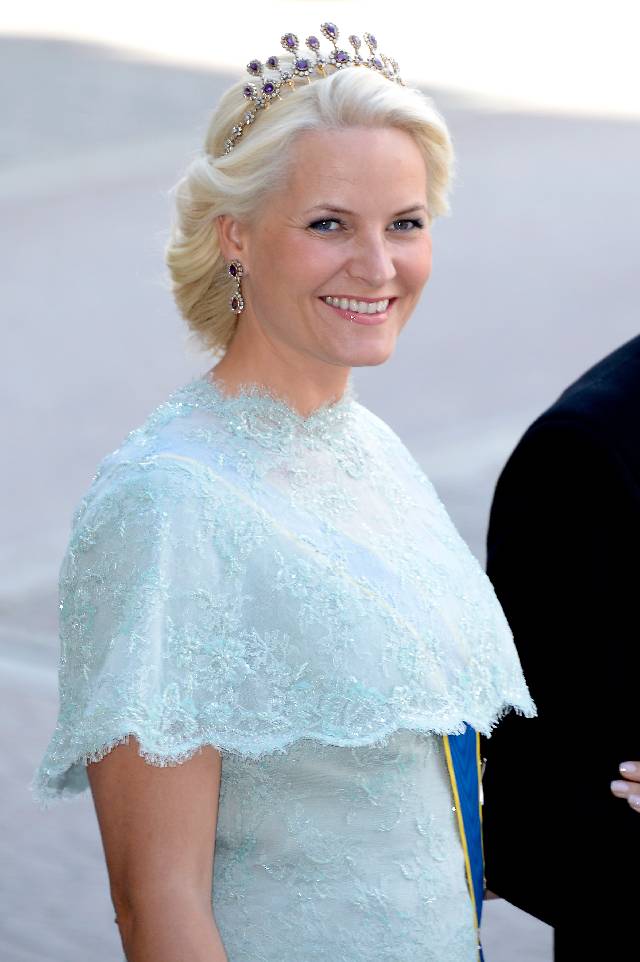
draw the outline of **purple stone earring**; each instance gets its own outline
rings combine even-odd
[[[235,292],[231,297],[229,302],[230,307],[234,314],[239,315],[244,309],[244,301],[241,288],[241,279],[244,273],[244,269],[242,263],[237,260],[233,260],[229,263],[228,270],[228,274],[235,280],[237,287]]]

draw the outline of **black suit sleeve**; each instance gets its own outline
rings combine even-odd
[[[621,456],[599,427],[579,417],[543,417],[527,431],[498,481],[490,518],[487,571],[512,628],[526,677],[540,715],[534,720],[508,716],[483,746],[487,759],[484,815],[487,887],[554,926],[566,911],[567,893],[608,892],[624,905],[629,866],[640,854],[640,816],[609,794],[609,784],[622,760],[640,758],[640,714],[638,710],[638,615],[637,594],[640,517],[639,491]]]

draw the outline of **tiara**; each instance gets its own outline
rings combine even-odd
[[[312,35],[306,38],[305,45],[310,54],[300,53],[300,41],[294,33],[286,33],[281,38],[281,44],[290,56],[285,64],[281,65],[280,58],[274,55],[267,58],[264,64],[257,59],[251,60],[247,66],[247,71],[256,82],[248,82],[243,89],[243,95],[248,102],[246,111],[241,122],[234,125],[224,145],[225,153],[230,153],[241,138],[245,130],[253,124],[259,111],[268,107],[273,100],[280,99],[283,90],[295,88],[295,78],[306,78],[311,83],[311,76],[324,77],[338,70],[350,67],[364,67],[374,70],[394,82],[404,85],[396,61],[378,52],[376,37],[370,33],[362,34],[370,56],[364,58],[360,52],[363,45],[360,37],[353,34],[348,37],[353,53],[338,47],[339,31],[335,23],[322,23],[320,30],[324,36],[334,47],[328,55],[321,53],[319,39]]]

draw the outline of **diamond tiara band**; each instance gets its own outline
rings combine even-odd
[[[369,53],[368,58],[360,54],[363,44],[361,38],[353,34],[348,37],[353,53],[338,47],[339,31],[335,24],[327,22],[321,25],[321,33],[334,47],[328,55],[321,53],[319,39],[312,35],[306,38],[305,45],[310,54],[300,52],[300,41],[294,33],[286,33],[281,38],[281,44],[290,56],[286,64],[281,65],[279,57],[273,55],[267,58],[264,64],[258,60],[251,60],[247,66],[247,71],[256,82],[248,82],[242,91],[247,103],[247,109],[241,122],[234,125],[224,145],[225,153],[230,153],[242,137],[245,130],[253,124],[259,110],[265,109],[287,89],[295,89],[295,78],[306,78],[310,83],[312,76],[319,78],[325,77],[338,70],[353,67],[372,69],[391,81],[404,85],[396,61],[377,52],[377,39],[370,33],[364,33],[363,38]]]

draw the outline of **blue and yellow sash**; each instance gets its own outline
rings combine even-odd
[[[484,962],[480,940],[480,928],[484,891],[484,865],[482,831],[480,742],[479,736],[471,726],[467,725],[465,732],[459,735],[444,735],[443,740],[446,760],[450,776],[455,807],[464,854],[468,885],[475,914],[478,933],[478,954],[479,962]]]

